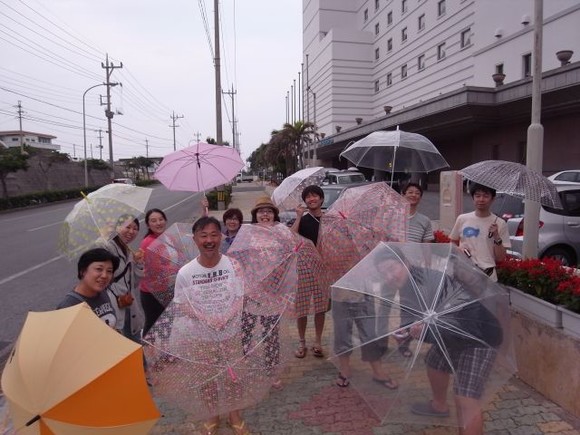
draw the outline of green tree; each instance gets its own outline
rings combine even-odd
[[[20,170],[27,170],[29,166],[27,161],[30,153],[26,152],[23,153],[19,147],[14,147],[12,148],[0,148],[0,181],[2,185],[3,193],[3,198],[8,198],[8,191],[6,183],[6,178],[9,173],[16,172]],[[24,147],[28,151],[29,147]]]
[[[288,153],[292,160],[290,162],[292,166],[289,169],[293,172],[304,167],[303,156],[303,152],[304,146],[312,143],[314,138],[315,133],[314,124],[310,122],[297,121],[293,124],[286,123],[278,134],[281,135],[281,139],[280,139],[289,150]]]

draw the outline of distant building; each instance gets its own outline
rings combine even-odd
[[[318,143],[317,156],[323,165],[341,167],[349,163],[338,159],[339,153],[349,144],[376,130],[392,129],[399,125],[401,129],[423,134],[432,140],[455,170],[479,160],[494,159],[522,161],[526,153],[527,129],[531,115],[531,89],[533,62],[534,0],[303,0],[303,46],[304,78],[303,99],[305,119],[316,123],[323,139]],[[577,139],[580,135],[578,115],[580,108],[580,62],[574,62],[580,55],[580,2],[576,0],[543,1],[542,120],[544,127],[544,170],[548,173],[563,169],[580,167],[580,154]],[[313,155],[310,149],[306,158]]]
[[[37,148],[59,151],[60,149],[60,145],[55,144],[51,141],[57,137],[51,135],[26,131],[21,131],[16,130],[14,131],[0,131],[0,142],[4,143],[8,147],[20,147],[21,133],[23,144]]]

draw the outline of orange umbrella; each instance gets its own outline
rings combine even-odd
[[[141,346],[127,339],[103,323],[92,311],[89,306],[84,303],[69,308],[46,312],[30,312],[2,374],[1,385],[8,402],[15,429],[20,434],[143,434],[149,431],[160,416],[147,387],[143,366],[143,354]]]

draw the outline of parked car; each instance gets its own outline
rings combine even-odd
[[[344,170],[340,171],[327,172],[326,177],[323,182],[324,185],[338,185],[358,183],[365,182],[366,180],[365,176],[360,172],[352,170]]]
[[[545,206],[541,206],[539,220],[538,258],[553,257],[561,260],[564,265],[571,266],[576,266],[580,258],[580,185],[556,185],[564,209],[554,209]],[[523,217],[508,219],[508,229],[510,234],[511,254],[517,256],[522,256],[524,235],[523,230]]]
[[[135,185],[134,181],[130,178],[117,178],[113,180],[113,183],[118,183],[131,185]]]
[[[322,205],[322,209],[323,211],[330,207],[338,198],[344,191],[350,188],[368,184],[371,182],[360,182],[362,183],[345,184],[341,184],[325,185],[321,186],[324,193],[324,201]],[[296,214],[294,210],[289,210],[285,211],[281,211],[279,216],[282,223],[284,223],[289,226],[292,226],[296,218]]]
[[[580,184],[580,169],[575,170],[567,170],[556,173],[548,177],[546,177],[555,184],[568,184],[575,183]]]

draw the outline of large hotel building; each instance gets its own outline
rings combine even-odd
[[[303,94],[304,118],[316,123],[321,139],[308,153],[307,158],[317,157],[319,164],[344,168],[349,163],[339,159],[339,153],[349,144],[376,130],[399,128],[425,135],[436,145],[454,170],[478,161],[497,158],[525,163],[527,130],[531,119],[531,105],[534,34],[534,0],[303,0]],[[543,0],[542,105],[541,120],[544,127],[543,169],[546,175],[559,170],[580,167],[580,20],[580,0]]]

